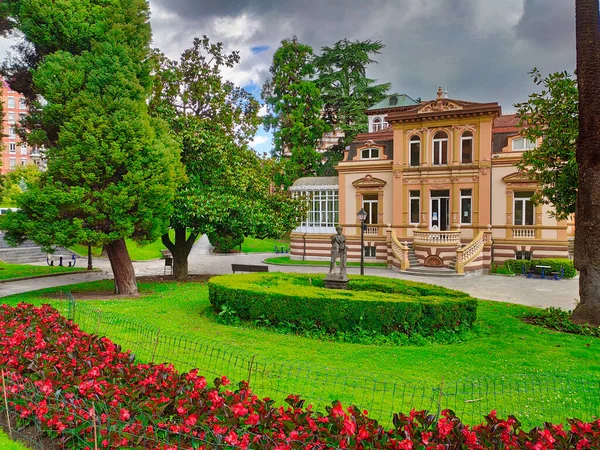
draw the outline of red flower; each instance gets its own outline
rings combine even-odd
[[[126,421],[130,419],[130,412],[126,409],[122,408],[119,413],[119,417],[122,421]]]

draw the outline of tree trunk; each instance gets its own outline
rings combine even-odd
[[[134,268],[124,240],[125,239],[121,238],[105,246],[114,276],[115,294],[120,294],[124,295],[137,296],[138,292]]]
[[[189,237],[186,238],[187,230],[185,227],[175,227],[175,243],[171,242],[168,232],[162,236],[162,242],[171,252],[173,256],[173,272],[175,279],[182,281],[187,280],[188,274],[188,256],[199,233],[195,231],[191,232]]]
[[[579,288],[580,302],[573,312],[572,320],[576,323],[585,323],[600,325],[600,114],[600,76],[600,49],[599,0],[576,0],[577,75],[579,99],[579,134],[576,152],[579,180],[576,215],[576,230],[574,260],[575,266],[580,272]]]

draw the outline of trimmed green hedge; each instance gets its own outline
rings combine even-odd
[[[411,335],[415,333],[425,336],[429,336],[440,330],[454,330],[461,326],[471,326],[476,318],[477,301],[465,293],[431,285],[387,278],[350,276],[349,290],[332,290],[324,288],[324,274],[257,273],[253,274],[216,276],[209,280],[209,298],[215,312],[228,311],[243,320],[264,319],[273,324],[292,323],[300,327],[317,327],[329,333],[350,332],[358,328],[385,335],[395,332]]]
[[[572,260],[565,258],[542,258],[544,259],[520,260],[507,260],[504,264],[508,267],[516,274],[521,274],[523,266],[525,266],[526,270],[533,266],[539,265],[550,266],[551,268],[548,272],[560,272],[561,267],[564,268],[564,278],[573,278],[577,273]]]

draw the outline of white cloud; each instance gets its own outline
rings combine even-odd
[[[250,147],[256,149],[257,146],[261,146],[263,145],[271,142],[271,138],[268,136],[264,136],[258,135],[254,137],[254,138],[250,143]]]

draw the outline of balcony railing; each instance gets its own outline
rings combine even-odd
[[[461,231],[419,231],[415,230],[413,233],[414,237],[413,242],[415,243],[430,244],[437,244],[448,245],[453,244],[457,245],[460,244],[460,239]]]
[[[368,235],[378,235],[379,233],[379,227],[375,226],[366,226],[365,233],[363,234]]]
[[[533,228],[513,228],[512,231],[512,237],[515,239],[534,239],[536,236],[536,230]]]

